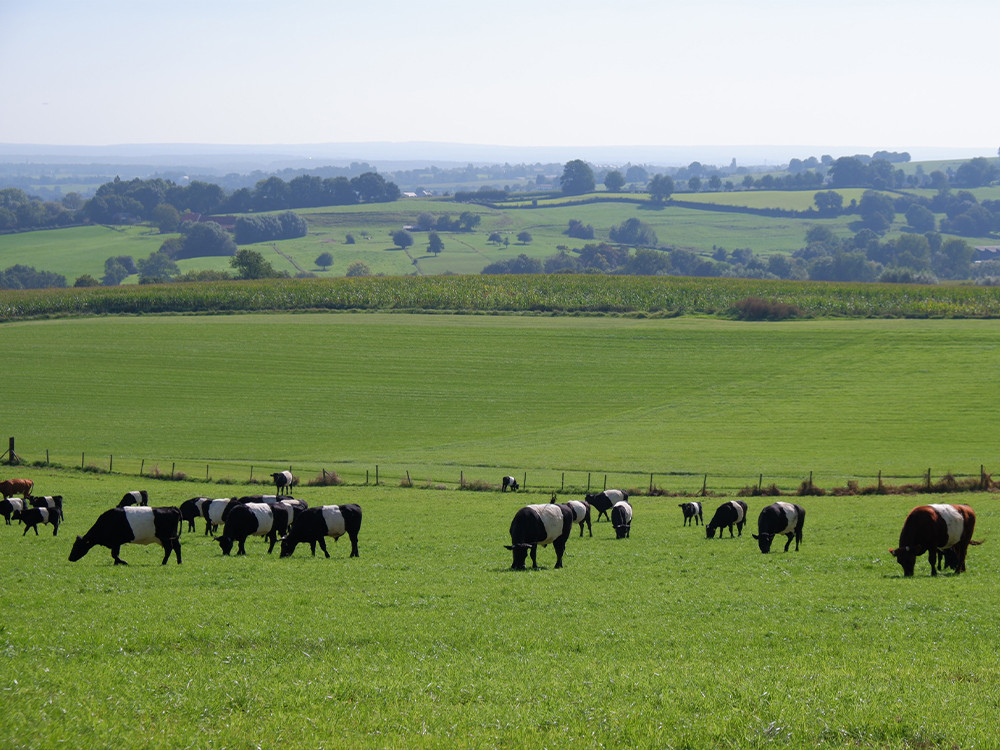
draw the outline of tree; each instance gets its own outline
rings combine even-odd
[[[931,262],[934,273],[941,278],[952,279],[964,279],[970,276],[972,268],[972,259],[974,252],[973,248],[963,239],[950,239],[942,245],[939,251],[932,254]]]
[[[840,157],[829,167],[830,183],[835,187],[856,187],[868,184],[868,169],[861,161],[854,157]]]
[[[604,180],[604,185],[609,192],[618,192],[625,185],[625,178],[618,170],[612,170],[607,173]]]
[[[988,185],[997,177],[998,169],[988,160],[984,157],[976,157],[962,164],[957,169],[955,175],[955,183],[964,187],[978,187]]]
[[[412,246],[414,241],[412,236],[407,230],[398,230],[392,233],[392,238],[394,245],[404,250],[409,247]]]
[[[688,188],[693,192],[699,192],[702,186],[702,182],[701,178],[697,176],[694,176],[688,179]]]
[[[437,232],[430,232],[428,239],[429,240],[428,247],[428,251],[436,255],[440,253],[444,248],[444,244]]]
[[[118,258],[108,258],[105,263],[105,272],[101,282],[105,286],[118,286],[130,273],[120,261]]]
[[[655,246],[659,242],[652,227],[636,218],[630,218],[621,224],[610,229],[609,236],[611,240],[624,244],[642,246]]]
[[[247,249],[241,249],[230,260],[230,266],[237,271],[237,278],[246,280],[247,279],[275,278],[281,276],[264,257],[260,252]]]
[[[151,218],[153,222],[157,227],[161,234],[175,232],[180,224],[180,215],[176,208],[170,204],[162,203],[155,207],[151,213]]]
[[[155,251],[148,258],[139,260],[137,264],[140,275],[140,283],[146,283],[162,281],[167,281],[178,275],[180,271],[177,265],[166,253]]]
[[[77,278],[74,284],[74,287],[92,287],[99,286],[101,283],[90,274],[84,274]]]
[[[934,214],[927,207],[914,203],[908,207],[905,214],[908,225],[914,230],[920,232],[929,232],[935,230],[936,222]]]
[[[595,190],[595,181],[593,172],[590,166],[580,159],[566,162],[560,181],[562,192],[566,195],[581,195]]]
[[[517,239],[521,244],[526,245],[532,242],[532,236],[527,230],[517,233]]]
[[[626,183],[631,184],[644,184],[649,180],[647,169],[637,165],[632,165],[628,167],[624,176]]]
[[[494,243],[499,246],[502,242],[502,236],[500,232],[494,231],[488,237],[488,243]]]
[[[185,230],[182,249],[180,255],[175,255],[173,259],[212,256],[230,256],[235,254],[237,250],[236,244],[231,235],[220,225],[212,221],[206,221],[193,224]]]
[[[348,277],[352,277],[371,276],[371,270],[368,265],[361,261],[353,261],[348,267],[345,275]]]
[[[824,215],[836,215],[840,213],[843,207],[843,196],[837,191],[828,190],[815,193],[814,198],[814,202],[817,208],[818,212]]]
[[[890,227],[895,217],[894,201],[888,195],[867,189],[863,194],[859,206],[859,212],[864,225],[876,232],[884,232]]]
[[[652,200],[656,202],[662,202],[668,199],[675,190],[675,185],[673,180],[669,175],[657,174],[648,182],[647,190],[650,194]]]
[[[328,252],[322,252],[315,260],[316,265],[325,271],[332,265],[333,261],[332,253]]]

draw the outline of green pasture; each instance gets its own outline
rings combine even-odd
[[[761,555],[750,535],[765,498],[749,498],[749,524],[742,537],[707,540],[701,527],[686,528],[672,498],[635,498],[631,538],[617,541],[608,522],[594,524],[593,537],[571,535],[561,571],[550,547],[538,550],[540,571],[509,572],[508,525],[521,504],[547,501],[547,494],[477,494],[382,487],[301,488],[296,494],[312,505],[357,502],[363,509],[359,559],[348,559],[349,543],[330,544],[331,560],[300,547],[291,559],[268,556],[264,542],[250,538],[246,557],[225,557],[201,529],[181,535],[183,563],[162,565],[160,547],[123,546],[127,567],[114,567],[107,549],[98,547],[77,563],[67,562],[71,541],[137,483],[134,479],[22,467],[40,492],[63,494],[66,518],[57,536],[0,525],[5,584],[0,587],[3,709],[0,746],[16,748],[84,747],[99,748],[257,747],[374,748],[615,747],[654,748],[990,748],[995,742],[998,600],[995,583],[1000,549],[991,541],[1000,512],[996,496],[800,498],[807,515],[801,550]],[[978,513],[977,537],[987,543],[970,551],[967,574],[930,576],[925,556],[908,580],[888,553],[911,506],[927,501],[970,503]],[[199,493],[234,495],[259,491],[257,487],[202,488],[146,482],[154,504],[173,505]],[[708,498],[706,516],[723,500]]]
[[[651,481],[669,491],[696,492],[708,476],[708,489],[730,491],[764,480],[791,490],[813,471],[816,485],[874,484],[878,473],[915,482],[924,472],[978,475],[980,465],[992,472],[1000,461],[996,441],[1000,409],[1000,329],[996,320],[820,320],[757,324],[692,317],[664,319],[314,313],[261,315],[101,317],[10,323],[0,326],[0,344],[12,363],[4,378],[3,435],[15,436],[21,458],[97,469],[240,480],[289,467],[305,481],[332,470],[351,483],[373,482],[377,466],[383,483],[398,484],[408,471],[415,486],[454,485],[465,479],[494,483],[510,472],[537,488],[604,486],[648,487]]]

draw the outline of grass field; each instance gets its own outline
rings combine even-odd
[[[384,476],[455,485],[462,476],[492,482],[512,471],[541,487],[584,486],[588,471],[619,485],[648,487],[650,473],[667,489],[696,490],[707,473],[711,486],[737,489],[764,476],[792,488],[812,471],[821,487],[878,474],[918,477],[924,472],[971,474],[998,461],[995,426],[1000,419],[997,321],[857,320],[755,324],[697,318],[651,319],[362,314],[294,314],[282,315],[110,317],[17,323],[0,326],[0,347],[22,365],[8,369],[4,382],[3,434],[15,435],[20,455],[74,466],[91,462],[137,473],[140,463],[197,477],[249,478],[249,464],[261,472],[289,468],[307,480],[325,468],[362,482],[378,465]]]
[[[314,558],[301,546],[289,560],[267,555],[264,543],[250,539],[245,558],[227,558],[200,532],[182,535],[183,564],[162,566],[159,547],[123,547],[127,568],[116,568],[100,546],[76,564],[66,561],[72,539],[135,484],[132,480],[27,469],[41,491],[65,496],[66,520],[59,534],[22,537],[19,525],[0,526],[4,572],[0,642],[7,666],[0,677],[5,699],[0,745],[13,748],[341,747],[364,748],[526,747],[759,748],[783,747],[988,748],[995,742],[997,598],[994,582],[1000,556],[995,543],[972,549],[966,575],[930,577],[925,557],[908,580],[888,553],[909,507],[928,500],[955,501],[956,497],[805,498],[806,529],[800,552],[760,554],[750,534],[764,499],[750,499],[749,525],[743,537],[707,540],[701,528],[682,528],[680,511],[671,499],[636,498],[631,538],[617,542],[608,523],[595,524],[593,537],[570,537],[563,570],[555,570],[552,549],[539,550],[540,571],[510,573],[507,526],[520,504],[546,501],[545,495],[473,495],[387,488],[303,488],[297,494],[312,505],[358,501],[364,510],[359,559],[349,559],[347,541],[331,546],[332,559]],[[989,537],[999,518],[993,495],[960,496],[979,513],[978,538]],[[155,504],[176,504],[196,493],[174,484],[151,488]],[[230,487],[227,495],[256,489]]]

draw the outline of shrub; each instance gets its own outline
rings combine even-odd
[[[737,319],[751,321],[772,320],[783,320],[800,316],[803,312],[797,307],[790,304],[765,300],[758,297],[747,297],[736,303],[733,310]]]
[[[335,471],[328,471],[323,468],[322,473],[307,482],[307,486],[337,486],[342,485],[345,483]]]

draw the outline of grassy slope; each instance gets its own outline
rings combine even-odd
[[[1000,417],[995,397],[999,384],[995,321],[806,321],[776,324],[751,324],[693,318],[651,319],[302,314],[199,317],[107,318],[8,324],[0,328],[1,347],[23,365],[5,376],[4,422],[23,456],[36,460],[50,450],[55,461],[79,465],[81,452],[105,468],[108,456],[135,473],[139,460],[202,477],[209,462],[213,476],[247,477],[247,463],[282,469],[293,463],[305,479],[325,466],[360,482],[378,463],[387,477],[411,471],[416,481],[457,482],[461,471],[491,482],[507,471],[529,472],[529,484],[552,486],[586,484],[586,472],[611,473],[611,483],[645,487],[650,472],[671,489],[693,490],[707,472],[713,486],[740,487],[764,476],[792,487],[813,470],[821,487],[839,484],[849,477],[873,477],[879,470],[914,477],[924,471],[972,473],[996,460],[993,426]],[[693,475],[669,479],[667,471]]]
[[[368,488],[304,489],[298,494],[312,504],[358,502],[364,507],[359,560],[348,560],[346,541],[331,545],[332,560],[300,550],[290,560],[267,556],[262,542],[250,539],[246,558],[226,558],[199,532],[182,536],[184,563],[161,566],[157,547],[124,547],[128,568],[114,568],[104,547],[72,565],[65,560],[73,537],[134,484],[121,478],[68,476],[31,470],[41,491],[60,491],[67,499],[67,520],[59,535],[21,538],[19,526],[0,527],[0,549],[5,561],[0,642],[8,667],[0,678],[6,699],[0,745],[13,747],[172,748],[188,746],[360,748],[591,747],[989,747],[994,740],[995,622],[1000,613],[994,580],[1000,557],[996,544],[973,549],[967,575],[930,578],[924,557],[914,579],[904,580],[888,553],[913,498],[804,499],[808,519],[801,551],[762,556],[751,537],[706,540],[701,528],[684,528],[674,501],[638,498],[630,540],[615,541],[608,523],[596,524],[593,538],[571,536],[563,570],[554,571],[552,549],[539,550],[540,572],[510,573],[504,544],[510,518],[521,503],[545,501],[544,495],[486,496]],[[961,497],[977,507],[981,538],[995,528],[1000,510],[996,497]],[[171,485],[151,488],[160,503],[177,503],[193,493]],[[751,526],[763,502],[750,501]]]

